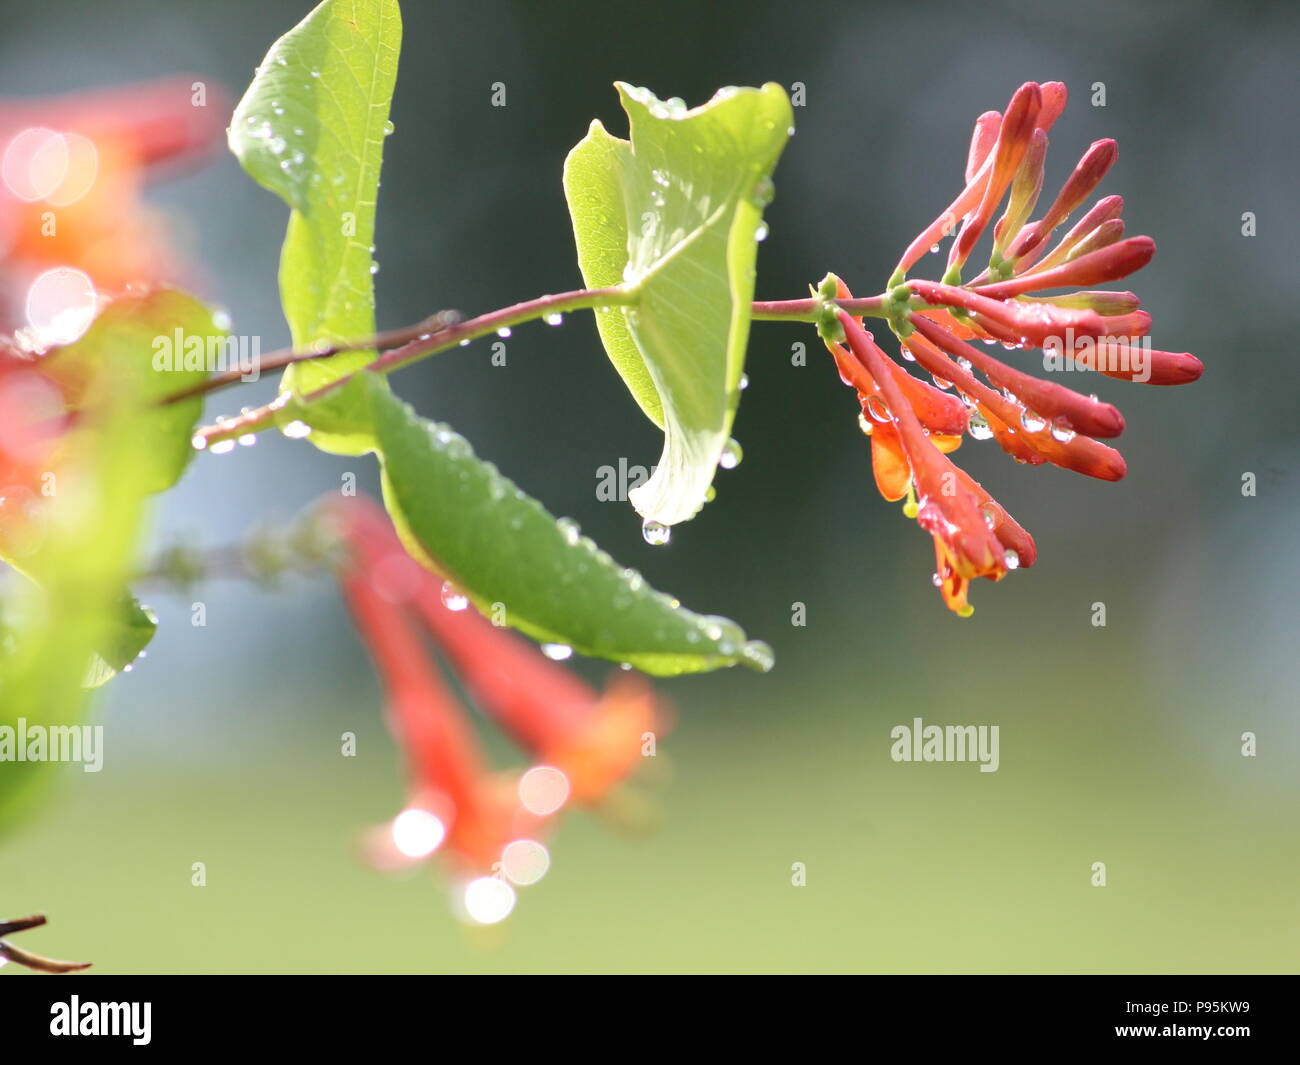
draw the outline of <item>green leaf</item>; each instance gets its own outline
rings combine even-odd
[[[748,640],[734,621],[692,613],[667,596],[648,588],[639,574],[618,565],[570,522],[558,521],[492,466],[476,457],[467,441],[448,427],[423,420],[389,392],[372,387],[374,418],[381,454],[386,504],[410,552],[440,573],[490,615],[495,604],[503,604],[506,623],[539,640],[566,644],[583,654],[628,663],[648,673],[665,675],[708,670],[741,662],[758,669],[771,668],[771,651],[765,644]]]
[[[382,155],[401,42],[401,20],[397,0],[327,0],[272,46],[232,117],[228,144],[249,175],[292,207],[280,263],[280,296],[295,347],[305,348],[320,340],[350,340],[373,335],[375,324],[372,273],[375,210]],[[356,455],[370,449],[372,441],[363,405],[350,388],[312,405],[313,442],[323,450]],[[375,352],[361,350],[292,366],[284,373],[284,387],[299,398],[372,361]]]
[[[18,545],[20,569],[32,579],[7,582],[3,614],[8,638],[0,640],[0,725],[75,726],[83,718],[87,697],[84,685],[105,679],[106,669],[124,666],[143,648],[153,628],[153,619],[127,595],[147,496],[178,476],[189,456],[194,414],[184,403],[158,409],[152,401],[195,380],[190,371],[154,368],[155,339],[185,335],[219,335],[206,308],[182,293],[165,290],[114,300],[79,341],[47,356],[39,365],[66,389],[79,417],[51,461],[52,491],[40,497],[35,514],[9,516],[22,531],[7,546]],[[6,765],[0,775],[0,829],[26,802],[49,775],[47,762]]]
[[[41,363],[41,372],[59,384],[71,408],[85,411],[111,404],[122,410],[132,407],[135,430],[148,445],[139,474],[139,484],[147,494],[162,492],[178,481],[195,453],[190,440],[204,403],[200,396],[164,406],[154,406],[157,400],[183,391],[207,378],[210,360],[223,367],[237,366],[239,355],[208,307],[179,290],[161,288],[140,296],[128,296],[109,302],[85,335],[72,345],[52,351]]]
[[[771,173],[792,129],[792,111],[784,89],[770,82],[761,89],[722,89],[708,104],[688,110],[678,100],[662,104],[648,90],[617,84],[629,122],[630,141],[615,139],[597,121],[566,159],[564,180],[582,273],[588,288],[619,286],[637,297],[632,304],[596,312],[605,350],[645,413],[665,430],[664,451],[652,478],[629,495],[641,516],[668,526],[691,518],[704,503],[717,465],[727,445],[738,399],[748,336],[762,210],[772,196]]]
[[[132,596],[124,594],[119,601],[114,622],[93,657],[83,684],[86,688],[100,687],[136,660],[149,644],[157,630],[158,621],[156,615]]]

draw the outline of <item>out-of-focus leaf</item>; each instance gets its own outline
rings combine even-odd
[[[272,46],[232,117],[228,143],[248,174],[292,207],[280,263],[280,295],[295,347],[304,348],[320,340],[349,340],[373,335],[375,322],[372,274],[375,208],[383,147],[401,40],[401,20],[397,0],[326,0]],[[345,454],[361,454],[373,443],[361,405],[350,388],[312,405],[313,442],[322,449]],[[289,367],[284,385],[295,397],[311,392],[371,361],[374,351],[346,353]]]
[[[106,308],[79,341],[48,356],[40,366],[66,389],[78,416],[52,460],[52,488],[23,519],[27,526],[18,563],[30,580],[7,580],[4,622],[7,630],[0,644],[0,725],[76,726],[83,720],[87,684],[106,678],[105,667],[122,668],[141,651],[153,630],[153,618],[126,594],[147,495],[174,481],[187,462],[195,411],[188,403],[158,408],[153,399],[179,390],[194,379],[187,371],[154,370],[154,338],[182,335],[219,335],[208,311],[190,297],[170,290],[123,298]],[[0,768],[0,829],[6,827],[47,774],[50,763],[21,761]]]
[[[40,364],[41,372],[60,385],[72,409],[91,409],[112,404],[121,410],[135,407],[134,425],[149,446],[138,481],[146,493],[162,492],[178,481],[195,453],[191,445],[192,430],[202,410],[202,397],[156,407],[156,400],[179,393],[207,378],[210,366],[231,367],[238,365],[237,349],[209,308],[184,292],[163,287],[142,295],[121,297],[104,307],[91,328],[77,343],[52,351]],[[75,444],[75,431],[69,438]]]
[[[374,422],[382,456],[385,502],[409,551],[449,580],[491,617],[496,603],[503,605],[505,623],[539,640],[567,644],[583,654],[629,663],[648,673],[666,675],[707,670],[742,663],[761,669],[771,668],[771,651],[765,644],[747,640],[739,626],[725,618],[702,616],[681,607],[673,598],[650,589],[638,573],[618,565],[570,522],[556,519],[489,464],[477,458],[466,440],[448,427],[426,421],[386,391],[373,388]]]
[[[132,596],[124,595],[119,602],[116,617],[99,647],[93,655],[83,686],[87,688],[99,688],[136,660],[149,644],[157,630],[158,620],[156,615]]]
[[[567,158],[564,178],[582,273],[588,288],[618,286],[637,296],[633,303],[596,312],[605,350],[646,414],[665,429],[664,451],[652,479],[629,494],[635,508],[646,518],[668,526],[691,518],[705,502],[715,470],[726,447],[738,400],[749,327],[758,240],[762,240],[762,210],[772,195],[771,173],[792,129],[792,110],[784,89],[770,82],[761,89],[724,88],[708,104],[688,110],[678,101],[661,103],[648,90],[617,84],[629,120],[630,141],[613,138],[598,121]]]

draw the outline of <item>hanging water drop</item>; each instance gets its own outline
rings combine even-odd
[[[723,469],[730,470],[736,468],[743,459],[743,450],[738,442],[734,439],[730,439],[725,446],[720,457],[719,464]]]
[[[769,226],[765,221],[759,223],[754,233],[754,237],[755,241],[760,242],[764,241],[769,234]]]
[[[1020,564],[1019,553],[1012,549],[1004,549],[1005,562],[1008,569],[1013,570],[1018,568]]]
[[[542,651],[545,656],[554,661],[563,661],[569,659],[573,653],[573,649],[568,645],[557,643],[545,643],[540,646]]]
[[[1075,438],[1076,432],[1062,419],[1053,425],[1051,432],[1052,438],[1061,443],[1069,443]]]
[[[509,338],[512,334],[511,328],[507,326],[503,326],[496,331],[499,338]]]
[[[643,522],[642,533],[645,542],[653,546],[660,546],[668,543],[671,536],[671,531],[670,527],[652,519],[647,519]]]
[[[395,130],[395,124],[390,120],[385,123],[383,133],[384,131],[384,136],[391,136]]]
[[[311,427],[304,422],[295,419],[283,427],[282,432],[284,436],[294,439],[302,439],[308,437],[311,433]]]
[[[559,312],[553,312],[543,315],[543,321],[549,326],[558,326],[562,324],[563,320],[563,315]]]

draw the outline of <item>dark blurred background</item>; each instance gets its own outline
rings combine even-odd
[[[771,675],[734,671],[662,684],[680,712],[655,792],[663,823],[648,838],[630,840],[583,814],[570,817],[552,843],[553,870],[502,927],[468,933],[455,922],[433,877],[390,883],[356,862],[355,835],[399,808],[402,773],[381,725],[377,683],[329,581],[291,580],[277,593],[231,583],[204,588],[208,627],[191,627],[189,598],[151,597],[163,625],[146,661],[107,690],[105,771],[64,774],[55,801],[0,849],[3,912],[48,911],[54,922],[25,945],[97,962],[101,971],[482,970],[1295,971],[1300,950],[1296,690],[1296,325],[1297,7],[1259,3],[695,4],[465,2],[404,3],[405,37],[378,217],[378,319],[385,328],[449,307],[471,314],[580,283],[560,180],[563,158],[594,116],[626,135],[611,83],[618,78],[699,104],[724,84],[805,84],[759,261],[759,297],[794,298],[831,268],[863,294],[878,292],[905,244],[958,190],[972,121],[1028,79],[1066,81],[1072,102],[1053,131],[1045,199],[1093,139],[1117,137],[1121,157],[1100,191],[1124,195],[1130,231],[1156,237],[1156,261],[1128,283],[1155,317],[1154,346],[1200,355],[1207,373],[1196,385],[1165,390],[1098,378],[1092,388],[1125,412],[1128,478],[1117,486],[1012,463],[991,443],[968,441],[956,457],[1037,537],[1040,564],[974,590],[975,617],[956,620],[931,586],[931,540],[876,495],[855,405],[807,326],[757,323],[736,431],[746,460],[718,477],[717,500],[662,548],[646,546],[630,505],[595,501],[599,465],[655,462],[660,442],[605,359],[589,316],[515,329],[505,367],[492,367],[484,341],[402,372],[393,384],[426,415],[451,422],[528,491],[693,608],[734,617],[778,654]],[[289,0],[217,3],[4,3],[0,93],[42,95],[188,71],[241,93],[269,45],[310,8]],[[197,287],[269,350],[287,341],[274,280],[286,210],[222,152],[207,169],[152,190],[198,269]],[[159,508],[156,543],[229,544],[266,519],[286,520],[353,470],[374,487],[373,461],[327,457],[304,443],[270,438],[226,456],[203,455]],[[1000,725],[1001,770],[891,762],[889,729],[918,715],[930,723]],[[209,417],[269,397],[270,381],[212,399]],[[361,736],[359,758],[338,757],[343,730]],[[189,886],[193,861],[207,862],[208,887]],[[790,886],[792,862],[806,863],[807,887]],[[507,107],[490,107],[492,83],[506,84]],[[1258,734],[1257,757],[1240,754],[1245,731]],[[791,366],[793,343],[808,345],[808,366]],[[1089,884],[1096,861],[1107,863],[1108,886]],[[1255,212],[1258,236],[1242,236],[1242,213]],[[807,627],[791,626],[793,603],[806,604]],[[1093,603],[1106,603],[1107,626],[1092,626]]]

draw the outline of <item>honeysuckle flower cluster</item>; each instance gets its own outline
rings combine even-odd
[[[382,869],[403,869],[438,854],[452,879],[455,905],[469,921],[486,924],[503,919],[515,905],[515,887],[536,883],[550,866],[545,841],[560,811],[571,805],[598,807],[615,799],[665,727],[664,709],[644,677],[621,672],[599,693],[531,643],[484,617],[452,586],[415,561],[404,548],[383,509],[364,499],[329,503],[323,517],[346,551],[339,575],[344,596],[383,682],[390,729],[408,761],[408,796],[405,808],[389,823],[369,832],[365,847],[369,862]],[[429,638],[479,708],[530,758],[525,770],[491,771],[470,721],[432,657]]]
[[[1121,435],[1125,421],[1115,406],[1013,367],[987,350],[990,345],[1018,351],[1042,348],[1045,371],[1085,370],[1143,383],[1174,386],[1199,379],[1203,364],[1192,354],[1152,350],[1147,339],[1152,321],[1132,292],[1091,289],[1127,277],[1151,261],[1156,245],[1146,236],[1125,237],[1121,196],[1102,197],[1054,244],[1053,235],[1093,192],[1118,155],[1114,140],[1091,144],[1046,211],[1031,221],[1041,191],[1048,133],[1066,105],[1064,84],[1028,82],[1018,88],[1004,112],[986,112],[975,122],[962,193],[909,245],[874,310],[899,338],[903,359],[929,374],[933,384],[907,373],[839,303],[851,297],[843,282],[831,274],[819,288],[819,328],[845,383],[858,392],[863,430],[872,436],[872,462],[877,486],[886,500],[906,499],[905,512],[935,538],[935,581],[948,607],[961,616],[970,616],[969,585],[978,576],[995,581],[1037,559],[1034,540],[983,488],[949,459],[966,434],[977,440],[992,438],[1020,464],[1051,464],[1104,480],[1120,480],[1127,471],[1121,454],[1101,441]],[[907,278],[909,269],[951,235],[946,271],[939,282]],[[962,279],[969,257],[992,222],[992,250],[987,265],[968,281]]]

